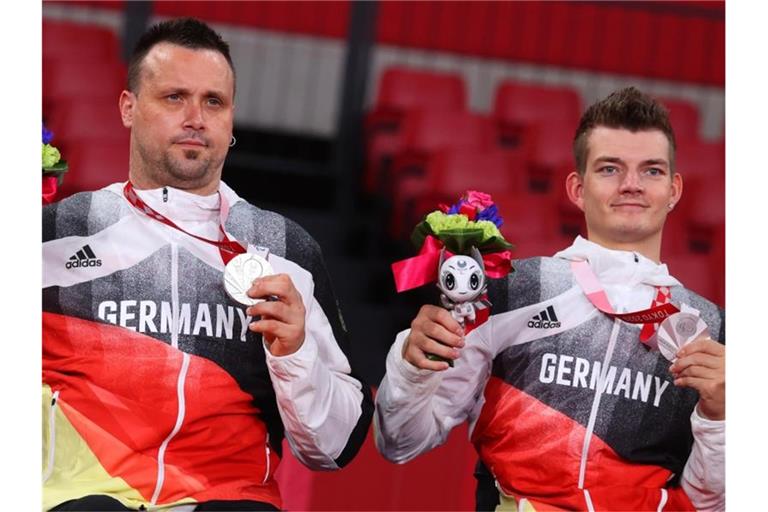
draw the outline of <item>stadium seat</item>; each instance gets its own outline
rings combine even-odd
[[[581,114],[581,101],[578,92],[568,87],[560,86],[549,86],[506,80],[499,85],[496,92],[493,108],[493,114],[500,126],[502,141],[508,145],[516,145],[521,130],[529,126],[543,126],[547,127],[559,124],[564,124],[574,130]]]
[[[546,192],[551,186],[558,167],[569,164],[572,160],[571,150],[573,135],[581,114],[581,101],[578,93],[569,87],[528,84],[514,81],[503,81],[497,89],[493,109],[493,115],[498,125],[499,143],[504,146],[513,147],[527,144],[531,149],[531,161],[529,167],[529,183],[532,190]]]
[[[119,41],[114,31],[108,28],[87,24],[49,20],[45,19],[42,24],[42,53],[46,58],[61,59],[72,61],[84,58],[88,59],[92,58],[110,60],[119,59],[121,55]]]
[[[129,138],[129,130],[123,126],[119,111],[117,97],[108,99],[104,98],[73,100],[60,105],[47,122],[47,127],[54,132],[57,140],[65,154],[70,145],[82,142],[97,143],[121,141],[127,142]]]
[[[69,169],[65,176],[59,199],[62,199],[74,193],[82,191],[96,190],[112,183],[125,181],[128,175],[129,153],[129,144],[127,138],[122,142],[82,143],[69,147],[68,152],[65,156]]]
[[[718,227],[725,222],[725,161],[724,142],[715,142],[689,141],[679,147],[676,157],[676,168],[681,174],[684,180],[683,199],[686,205],[687,221],[692,249],[698,252],[708,252],[711,248],[712,242]]]
[[[492,122],[485,116],[463,111],[416,111],[408,113],[403,123],[402,144],[400,151],[393,156],[390,176],[384,180],[389,191],[395,190],[397,181],[406,176],[424,175],[428,160],[434,155],[447,149],[456,150],[463,149],[490,150],[494,148],[495,131]]]
[[[698,108],[694,103],[678,98],[659,97],[657,99],[663,103],[669,111],[670,121],[679,147],[686,144],[690,141],[699,141],[700,118]]]
[[[395,67],[386,69],[381,76],[378,86],[378,91],[372,112],[368,115],[367,124],[369,132],[381,130],[390,131],[397,130],[400,121],[405,112],[413,110],[466,110],[466,92],[463,80],[459,74],[405,68]]]
[[[708,254],[686,253],[664,256],[662,263],[666,264],[670,273],[680,281],[688,288],[710,300],[721,305],[721,293],[718,289],[720,277],[716,274],[720,272],[713,257]]]
[[[389,68],[384,71],[379,82],[377,95],[372,111],[366,115],[365,124],[366,165],[364,173],[363,186],[365,192],[372,195],[386,195],[386,192],[380,189],[382,178],[389,171],[393,156],[402,148],[402,129],[406,118],[410,113],[422,111],[466,111],[466,89],[461,75],[406,68]]]
[[[524,255],[529,256],[534,254],[533,250],[541,250],[541,246],[546,242],[547,247],[554,246],[559,250],[566,247],[571,240],[561,234],[559,228],[557,211],[551,197],[546,195],[525,193],[497,194],[494,198],[500,213],[504,219],[504,223],[500,229],[506,239],[518,247],[518,251],[515,256]],[[524,247],[531,242],[530,248]],[[564,243],[566,239],[568,243]]]
[[[488,149],[462,148],[443,150],[432,155],[426,162],[424,174],[407,176],[400,180],[393,196],[393,207],[390,232],[394,238],[403,238],[409,235],[413,226],[426,214],[438,208],[441,203],[450,205],[458,201],[466,190],[478,190],[490,194],[494,197],[513,195],[521,188],[520,176],[525,164],[521,155],[498,149]]]
[[[127,73],[126,66],[118,60],[106,60],[98,58],[86,58],[74,60],[49,59],[45,56],[43,68],[43,103],[44,113],[51,115],[53,110],[65,102],[100,99],[116,101],[125,86]]]

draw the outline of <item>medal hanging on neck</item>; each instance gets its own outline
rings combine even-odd
[[[222,240],[211,240],[186,231],[171,220],[148,205],[139,197],[130,181],[122,188],[125,199],[140,212],[153,219],[196,239],[217,247],[225,267],[223,277],[225,291],[232,299],[245,306],[250,306],[266,299],[252,298],[246,293],[254,280],[275,273],[266,258],[254,253],[248,253],[246,247],[235,240],[229,240],[223,226],[229,211],[229,205],[220,193],[221,201],[219,227]]]
[[[617,318],[626,322],[637,324],[644,324],[640,337],[640,341],[651,349],[657,348],[654,333],[653,325],[663,321],[668,317],[681,311],[670,302],[655,305],[648,309],[625,313],[616,313],[609,301],[606,293],[586,261],[580,260],[571,262],[572,271],[576,280],[591,303],[603,313],[613,318]]]

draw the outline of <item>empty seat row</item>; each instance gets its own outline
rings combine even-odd
[[[57,197],[62,198],[79,191],[96,189],[125,178],[128,167],[129,134],[122,124],[119,112],[118,98],[126,83],[127,68],[121,59],[118,38],[111,29],[69,22],[43,20],[43,108],[44,122],[55,134],[55,144],[68,162],[69,170]]]

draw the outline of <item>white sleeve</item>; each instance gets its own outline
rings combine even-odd
[[[339,469],[336,461],[349,442],[358,442],[350,438],[361,417],[364,398],[360,381],[350,375],[350,365],[335,339],[329,322],[318,302],[310,295],[304,297],[307,308],[305,327],[305,339],[302,345],[295,353],[284,356],[273,356],[265,346],[266,359],[275,393],[278,408],[292,453],[310,469],[327,470]]]
[[[704,511],[721,511],[725,509],[725,421],[715,421],[704,418],[698,414],[695,407],[691,417],[691,422],[694,441],[691,453],[684,469],[681,480],[681,485],[697,510]]]
[[[471,332],[465,339],[466,344],[453,368],[438,372],[418,369],[402,358],[402,346],[411,330],[399,333],[387,356],[385,376],[378,389],[374,419],[374,428],[376,445],[380,453],[389,460],[396,463],[403,463],[445,442],[450,431],[465,420],[474,421],[482,404],[482,393],[490,371],[492,357],[479,333],[481,327]]]

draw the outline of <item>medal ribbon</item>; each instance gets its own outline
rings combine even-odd
[[[149,217],[203,242],[216,246],[219,250],[221,257],[225,264],[237,255],[242,254],[247,252],[246,248],[237,241],[228,239],[223,227],[224,222],[228,214],[229,206],[222,195],[221,202],[219,229],[222,235],[222,240],[212,240],[196,235],[185,230],[168,218],[155,210],[147,204],[139,197],[130,181],[128,181],[124,187],[123,192],[127,201],[138,210]]]
[[[653,324],[657,324],[669,316],[681,311],[670,302],[660,303],[659,297],[662,292],[662,287],[657,287],[657,297],[653,302],[651,308],[639,311],[624,313],[616,313],[612,307],[604,290],[586,261],[571,261],[571,268],[578,283],[587,297],[594,306],[603,313],[613,318],[617,318],[626,322],[638,324],[645,324],[641,332],[640,341],[653,349],[651,338],[654,332]],[[665,296],[668,298],[668,288]]]

